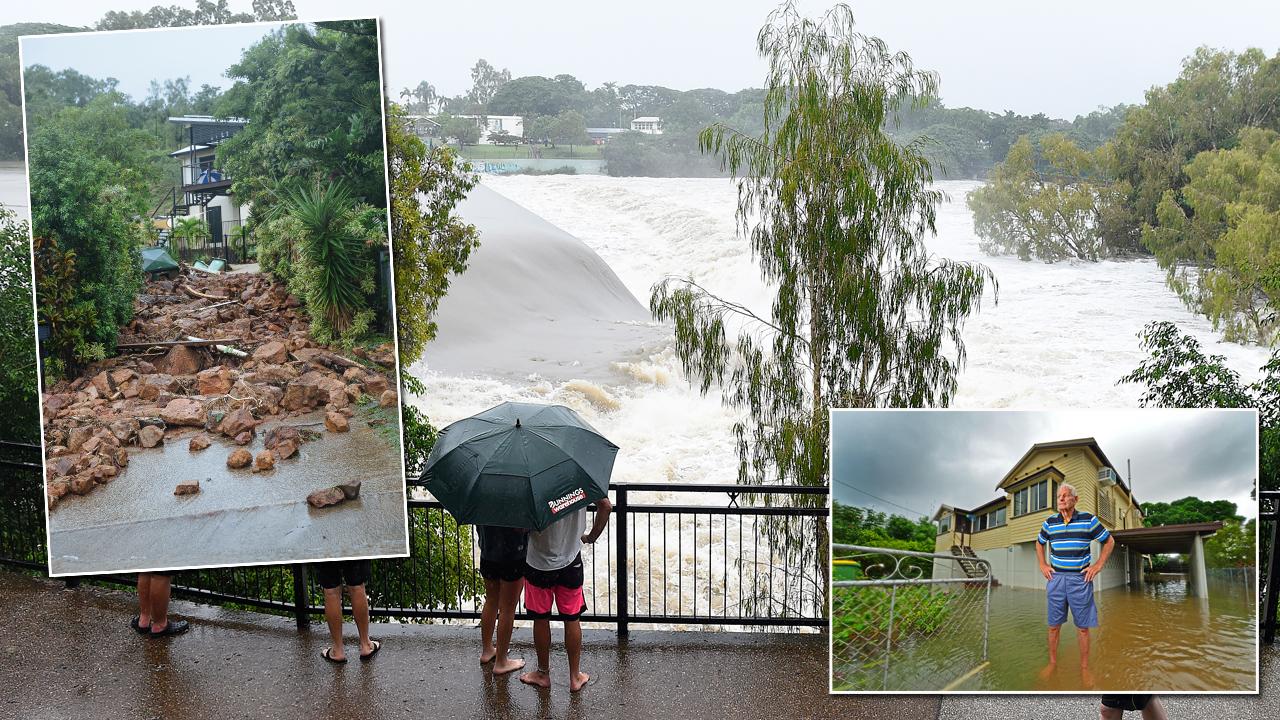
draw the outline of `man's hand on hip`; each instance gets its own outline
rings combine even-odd
[[[1052,567],[1046,564],[1040,566],[1040,570],[1042,574],[1046,580],[1050,580],[1054,573]]]
[[[1085,582],[1091,582],[1098,573],[1101,572],[1102,568],[1095,564],[1091,564],[1084,572],[1084,578]]]

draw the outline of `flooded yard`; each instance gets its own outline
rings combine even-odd
[[[1041,674],[1047,663],[1047,634],[1045,593],[1031,589],[996,587],[991,590],[988,666],[952,689],[975,692],[996,691],[1235,691],[1250,692],[1256,690],[1256,589],[1252,583],[1212,581],[1208,599],[1190,598],[1184,577],[1147,582],[1141,589],[1115,588],[1097,593],[1100,627],[1091,630],[1090,676],[1082,675],[1075,628],[1069,620],[1062,628],[1058,664],[1054,673]],[[944,643],[925,638],[907,642],[896,649],[890,659],[886,686],[891,690],[939,690],[981,664],[981,615],[963,632],[947,633]]]

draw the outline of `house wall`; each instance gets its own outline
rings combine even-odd
[[[1044,590],[1046,580],[1040,572],[1036,549],[1037,544],[1033,541],[1013,544],[1008,546],[974,551],[980,559],[990,561],[994,578],[1003,586]],[[1126,548],[1117,547],[1101,573],[1095,577],[1094,590],[1098,591],[1124,585],[1128,579],[1128,552]],[[932,578],[961,578],[966,576],[958,563],[938,559],[934,564]],[[1093,558],[1099,557],[1100,547],[1094,542]]]
[[[976,551],[1007,547],[1010,543],[1010,528],[1006,525],[973,533],[970,539],[970,546]]]

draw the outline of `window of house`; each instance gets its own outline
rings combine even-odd
[[[1047,509],[1053,506],[1051,498],[1055,496],[1050,494],[1051,488],[1056,494],[1057,480],[1051,481],[1046,480],[1032,484],[1014,493],[1014,515],[1017,516],[1042,510]]]
[[[951,523],[951,515],[943,515],[939,521],[939,530],[940,534],[949,532]]]

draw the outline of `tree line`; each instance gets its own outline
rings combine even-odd
[[[1138,254],[1154,256],[1170,286],[1189,308],[1208,317],[1229,341],[1274,343],[1280,326],[1275,309],[1280,293],[1280,202],[1274,179],[1280,171],[1280,54],[1270,57],[1256,47],[1238,53],[1202,47],[1183,62],[1181,73],[1172,83],[1147,90],[1144,104],[1126,108],[1112,138],[1095,147],[1065,133],[1020,137],[991,173],[990,182],[967,198],[983,249],[994,254],[1015,254],[1024,260],[1098,259]]]

